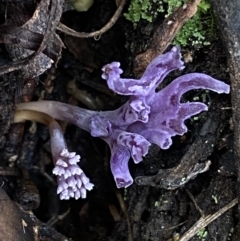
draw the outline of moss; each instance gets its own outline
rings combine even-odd
[[[174,9],[179,7],[186,1],[180,0],[163,0],[163,2],[167,4],[167,11],[166,9],[167,14],[164,16],[166,17],[170,15],[174,10]]]
[[[209,45],[214,35],[214,26],[215,26],[209,3],[205,0],[202,0],[198,6],[198,10],[196,14],[191,19],[186,22],[174,39],[173,44],[182,46],[191,45]],[[183,0],[158,0],[160,1],[152,0],[132,0],[129,6],[128,11],[129,12],[123,15],[136,26],[138,22],[142,19],[152,22],[157,16],[159,12],[165,12],[165,18],[171,14],[174,10],[176,8],[182,5],[187,1]]]
[[[212,40],[214,36],[214,27],[215,25],[213,17],[211,12],[210,5],[206,0],[202,0],[198,6],[198,10],[196,14],[190,19],[185,23],[179,32],[176,36],[173,42],[173,44],[183,46],[190,45],[194,46],[195,45],[209,45]]]
[[[152,0],[132,0],[130,4],[128,9],[128,13],[125,13],[124,15],[126,19],[134,23],[134,24],[138,23],[141,19],[144,19],[150,22],[152,22],[157,16],[158,12],[164,12],[163,5],[162,7],[163,2],[162,1]]]
[[[205,239],[208,235],[208,233],[205,228],[203,228],[199,230],[197,234],[198,237],[201,238],[202,241],[206,240]]]

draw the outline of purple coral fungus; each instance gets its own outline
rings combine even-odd
[[[149,145],[153,142],[163,149],[169,148],[172,143],[172,137],[176,135],[182,135],[187,132],[187,128],[183,121],[209,108],[202,102],[180,103],[181,96],[186,92],[195,89],[208,89],[220,93],[229,93],[230,89],[228,85],[205,74],[195,73],[183,75],[158,92],[155,91],[167,74],[176,69],[182,70],[184,67],[181,56],[179,47],[173,47],[170,51],[155,58],[148,66],[143,75],[140,79],[126,79],[119,77],[123,72],[118,62],[114,62],[103,67],[103,71],[102,78],[106,80],[110,89],[119,94],[129,96],[129,100],[122,106],[116,110],[112,111],[92,111],[58,102],[50,101],[43,101],[17,104],[17,110],[31,110],[43,112],[51,116],[55,119],[63,120],[71,123],[85,130],[90,132],[92,136],[101,138],[108,143],[111,151],[111,156],[110,165],[117,187],[127,187],[132,184],[133,180],[129,172],[128,163],[131,156],[135,163],[141,162],[148,152]]]

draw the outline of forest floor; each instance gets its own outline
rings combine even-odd
[[[236,202],[237,169],[234,161],[233,142],[233,127],[230,95],[220,95],[204,90],[190,91],[183,96],[182,102],[199,100],[209,105],[209,111],[200,114],[186,121],[188,132],[182,136],[174,136],[172,146],[167,150],[161,150],[157,145],[152,145],[144,161],[137,165],[130,161],[131,174],[136,181],[126,189],[117,189],[109,167],[110,154],[108,146],[105,142],[70,124],[61,122],[69,148],[81,155],[81,167],[94,184],[94,189],[87,193],[87,199],[60,201],[56,191],[56,181],[52,173],[53,165],[50,150],[48,130],[46,126],[30,122],[10,125],[11,113],[13,103],[24,99],[38,100],[43,99],[63,102],[94,110],[113,110],[125,103],[128,98],[116,94],[109,90],[105,81],[101,77],[102,66],[113,61],[119,61],[124,70],[123,77],[133,77],[135,57],[144,52],[151,46],[154,33],[164,20],[164,15],[160,14],[152,23],[142,19],[135,27],[121,15],[116,24],[98,38],[77,38],[57,31],[65,47],[62,51],[62,55],[57,65],[52,67],[37,78],[17,79],[18,71],[2,75],[1,90],[2,110],[5,116],[1,121],[1,131],[3,135],[0,140],[2,160],[1,179],[3,188],[14,202],[19,203],[21,221],[25,220],[24,228],[29,232],[30,227],[39,227],[38,234],[32,239],[23,235],[22,240],[124,241],[198,241],[215,241],[239,240],[236,228],[238,216]],[[188,46],[180,48],[186,68],[181,71],[175,71],[166,78],[159,88],[160,90],[178,76],[195,72],[204,73],[230,84],[229,69],[227,63],[227,52],[217,29],[216,35],[210,45]],[[116,10],[116,2],[109,0],[96,0],[88,12],[67,11],[62,14],[60,22],[79,32],[91,32],[99,29],[107,23]],[[9,54],[2,43],[0,59],[2,64],[6,64]],[[24,92],[27,85],[31,86],[31,94]],[[173,46],[170,42],[165,52]],[[4,3],[0,13],[4,14]],[[122,12],[127,11],[126,5]],[[3,97],[3,92],[8,97]],[[38,218],[33,218],[32,213]],[[191,230],[195,226],[195,231]]]

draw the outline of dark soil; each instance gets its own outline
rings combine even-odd
[[[133,62],[136,55],[147,50],[155,30],[163,20],[163,16],[159,16],[152,24],[143,20],[135,27],[122,16],[113,27],[98,39],[76,38],[58,32],[65,46],[57,66],[48,70],[37,78],[23,82],[18,77],[18,71],[2,76],[0,84],[2,111],[0,146],[1,156],[1,186],[13,200],[26,210],[32,210],[39,221],[34,220],[39,226],[42,239],[31,240],[118,241],[164,241],[177,240],[195,224],[201,217],[215,213],[228,204],[236,197],[237,174],[233,152],[233,131],[230,95],[219,95],[201,90],[188,92],[182,99],[183,103],[198,98],[209,105],[209,111],[187,121],[189,131],[183,136],[174,137],[172,146],[167,150],[162,150],[153,144],[149,153],[143,162],[137,165],[130,163],[131,175],[136,178],[136,183],[126,189],[117,189],[110,171],[109,162],[110,154],[107,144],[100,139],[91,137],[89,133],[67,123],[61,123],[65,131],[65,135],[69,149],[81,154],[81,167],[94,184],[94,189],[88,193],[86,199],[61,201],[56,193],[56,183],[52,171],[53,167],[50,150],[48,129],[44,125],[28,122],[24,124],[14,124],[10,126],[12,106],[22,98],[55,100],[95,110],[110,110],[115,109],[125,102],[127,98],[115,94],[109,90],[104,80],[101,79],[101,66],[114,60],[121,62],[125,77],[133,76]],[[166,85],[177,76],[187,73],[196,72],[204,73],[230,84],[229,70],[227,66],[227,55],[218,31],[210,46],[200,46],[181,48],[187,66],[182,72],[177,71],[168,76],[160,88]],[[61,18],[61,22],[78,32],[91,32],[104,26],[115,12],[116,6],[114,1],[106,0],[97,0],[88,12],[66,11]],[[205,232],[200,232],[189,240],[222,241],[240,239],[235,228],[238,222],[237,205],[227,211],[205,228]],[[207,161],[211,161],[210,169],[202,173],[199,169],[196,175],[183,185],[180,184],[197,164],[205,166]],[[1,64],[5,64],[9,57],[5,47],[2,43],[0,56]],[[23,87],[30,83],[33,87],[32,96],[25,94]],[[69,90],[70,82],[75,84],[74,91]],[[2,7],[1,16],[3,22],[4,12]],[[145,176],[153,177],[146,181]],[[54,233],[55,228],[60,234]]]

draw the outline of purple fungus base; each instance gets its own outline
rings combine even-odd
[[[187,128],[183,121],[209,108],[204,103],[198,102],[180,103],[181,96],[189,90],[198,89],[205,89],[220,93],[230,93],[230,86],[205,74],[197,73],[186,74],[176,79],[163,89],[156,93],[156,89],[168,73],[177,69],[181,71],[184,67],[181,57],[180,49],[174,46],[170,51],[155,58],[148,66],[140,79],[126,79],[119,77],[123,72],[118,62],[114,62],[106,65],[102,68],[103,71],[102,78],[106,80],[110,89],[119,94],[129,96],[129,100],[122,106],[118,109],[113,111],[92,111],[58,102],[50,101],[43,101],[17,104],[17,110],[33,110],[43,112],[57,119],[69,122],[85,130],[90,132],[92,136],[101,138],[108,143],[111,153],[111,158],[110,162],[111,170],[118,188],[127,187],[132,184],[133,180],[129,172],[128,163],[131,156],[136,164],[142,161],[143,157],[147,155],[150,144],[154,143],[163,149],[168,149],[172,143],[172,137],[176,135],[182,135],[187,132]]]

